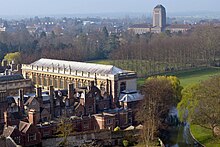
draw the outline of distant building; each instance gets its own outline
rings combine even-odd
[[[153,23],[152,25],[148,24],[136,24],[129,27],[128,30],[134,32],[136,34],[153,33],[160,33],[166,31],[170,31],[172,33],[182,32],[183,33],[188,31],[192,29],[192,27],[191,25],[183,24],[177,24],[167,25],[166,22],[166,11],[165,7],[161,5],[157,5],[153,10]]]
[[[166,12],[165,7],[162,6],[162,5],[158,5],[154,8],[153,13],[153,27],[155,27],[159,29],[159,27],[162,32],[165,28],[166,26]]]
[[[146,33],[151,32],[151,28],[153,27],[148,24],[136,24],[131,26],[127,29],[130,31],[132,31],[136,34],[142,34]]]
[[[187,24],[170,24],[172,25],[168,25],[166,28],[166,30],[168,30],[172,33],[177,33],[181,32],[182,33],[190,31],[192,28],[192,26]]]

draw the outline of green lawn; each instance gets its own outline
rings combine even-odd
[[[112,65],[112,60],[90,60],[92,61],[88,61],[88,63],[92,63],[101,64],[108,65]]]
[[[194,136],[199,142],[207,147],[220,147],[220,138],[214,138],[212,135],[212,131],[209,129],[203,128],[200,126],[196,125],[192,125],[190,126],[191,132]]]
[[[207,69],[203,69],[195,70],[195,69],[188,71],[183,71],[176,73],[172,73],[168,75],[173,75],[177,76],[180,80],[181,85],[184,87],[188,85],[200,82],[209,78],[216,75],[220,75],[220,68],[205,68]],[[140,78],[137,81],[137,83],[138,87],[139,87],[144,84],[144,80],[147,78]]]
[[[176,75],[180,80],[182,86],[184,87],[188,85],[200,82],[204,80],[206,80],[211,77],[216,75],[220,75],[220,68],[208,68],[206,69],[197,70],[186,72],[185,72],[177,74]]]

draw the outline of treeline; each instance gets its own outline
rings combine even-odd
[[[215,65],[219,65],[220,47],[219,48],[220,32],[220,27],[208,26],[196,26],[191,32],[185,33],[180,33],[172,34],[168,31],[164,33],[158,34],[146,33],[148,34],[138,35],[128,31],[124,31],[119,33],[112,33],[105,27],[97,29],[93,29],[92,31],[82,32],[76,29],[77,33],[68,33],[74,31],[72,30],[66,31],[61,35],[55,32],[48,34],[44,32],[37,36],[31,36],[27,30],[19,30],[12,33],[4,32],[0,32],[0,59],[2,59],[7,53],[19,51],[21,54],[23,63],[30,63],[40,58],[51,58],[69,60],[84,61],[104,59],[108,59],[112,62],[110,63],[125,69],[137,71],[139,76],[144,76],[158,73],[203,66]]]
[[[110,52],[118,48],[119,46],[119,38],[117,34],[113,33],[109,33],[106,27],[103,27],[102,29],[94,31],[87,33],[83,32],[79,32],[76,34],[70,34],[67,32],[61,35],[57,35],[53,32],[49,35],[44,32],[42,32],[39,36],[35,37],[29,34],[28,31],[24,30],[11,33],[5,32],[0,32],[0,60],[2,60],[7,53],[14,52],[20,52],[22,57],[22,63],[30,63],[40,58],[50,58],[59,59],[80,61],[84,61],[102,59],[107,59]]]
[[[133,35],[126,35],[126,38],[123,38],[120,48],[113,52],[112,51],[111,57],[115,63],[128,69],[138,71],[139,75],[143,75],[164,72],[189,68],[204,66],[215,65],[219,65],[220,49],[219,43],[220,39],[220,28],[211,26],[197,26],[193,31],[186,34],[176,33],[178,34],[171,34],[168,32],[157,34]],[[145,73],[143,67],[149,69]],[[132,67],[131,61],[133,65]]]

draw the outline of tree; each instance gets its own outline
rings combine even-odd
[[[220,90],[219,92],[220,86],[220,76],[217,76],[210,79],[200,83],[196,85],[190,86],[183,90],[183,97],[181,101],[178,105],[179,115],[180,113],[180,119],[183,121],[187,121],[192,124],[201,125],[199,126],[204,127],[212,130],[213,134],[213,136],[216,136],[214,131],[215,127],[219,126],[220,124],[220,95]]]
[[[142,88],[142,93],[144,94],[144,98],[140,105],[140,106],[137,113],[137,119],[141,122],[143,126],[142,139],[144,143],[148,145],[150,141],[154,140],[155,138],[158,134],[159,129],[163,129],[166,127],[165,122],[165,120],[168,114],[169,110],[177,104],[177,98],[176,100],[177,94],[175,93],[177,93],[173,86],[174,85],[171,81],[172,78],[163,76],[157,76],[159,77],[154,77],[148,78],[145,82],[144,86]]]
[[[62,134],[60,135],[63,137],[63,141],[59,143],[59,146],[63,146],[64,147],[68,146],[68,142],[67,138],[70,134],[72,131],[72,126],[68,121],[68,119],[63,117],[62,119],[61,117],[60,124],[59,122],[57,132]]]
[[[9,53],[5,55],[4,59],[5,59],[9,62],[15,61],[13,62],[17,64],[21,63],[21,54],[19,52],[15,52],[13,53]]]

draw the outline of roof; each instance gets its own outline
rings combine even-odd
[[[30,97],[26,102],[24,105],[26,106],[31,104],[30,103],[36,98],[34,97]]]
[[[123,92],[122,92],[119,98],[119,101],[122,102],[129,102],[138,101],[143,99],[143,96],[140,94],[134,91],[125,91]]]
[[[165,9],[165,7],[160,4],[158,5],[153,9],[159,8],[162,9]]]
[[[31,123],[23,122],[25,121],[20,121],[19,126],[19,131],[23,132],[21,133],[26,133],[27,132],[31,125]]]
[[[10,136],[12,134],[16,127],[14,126],[7,126],[9,127],[5,127],[3,131],[3,136],[6,137]]]
[[[0,142],[1,146],[6,147],[22,147],[19,145],[17,145],[11,137],[5,137],[1,136],[0,138]]]
[[[152,26],[148,24],[135,24],[129,27],[130,28],[151,28]]]
[[[20,80],[24,79],[22,75],[16,74],[17,75],[12,75],[0,76],[0,82],[12,81],[16,80]]]
[[[190,29],[193,27],[191,25],[185,24],[172,24],[168,26],[167,27],[167,28],[174,29]]]
[[[47,67],[52,68],[52,67],[56,68],[60,67],[61,69],[65,68],[70,69],[74,71],[81,71],[93,73],[106,74],[111,74],[115,75],[119,73],[123,73],[124,72],[123,70],[112,65],[106,65],[90,63],[81,62],[71,61],[60,60],[50,59],[48,59],[42,58],[38,60],[31,64],[30,65],[42,67]]]

